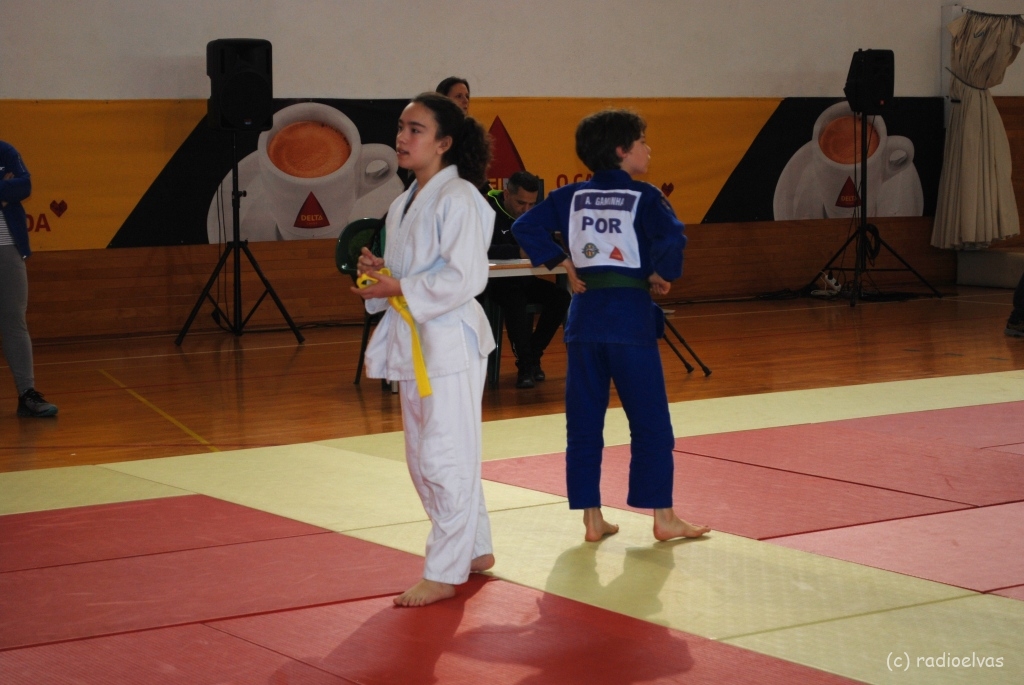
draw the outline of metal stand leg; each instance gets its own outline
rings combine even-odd
[[[692,372],[694,368],[684,357],[668,336],[668,332],[671,332],[675,337],[689,353],[701,368],[706,378],[712,373],[711,369],[705,365],[688,344],[675,327],[666,317],[664,321],[666,330],[664,339],[676,355],[683,363],[688,373]]]

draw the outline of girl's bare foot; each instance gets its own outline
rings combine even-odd
[[[472,573],[480,573],[488,570],[494,566],[495,562],[495,558],[493,554],[485,554],[472,559],[470,571]]]
[[[679,538],[699,538],[711,530],[709,526],[691,524],[679,518],[672,508],[654,509],[654,535],[657,540],[664,541]]]
[[[591,542],[599,541],[608,535],[613,535],[619,531],[619,525],[609,523],[604,520],[600,507],[591,507],[583,510],[583,518],[586,531],[585,536],[585,540]]]
[[[456,596],[454,585],[423,579],[400,595],[394,598],[395,605],[405,607],[417,607],[426,605]]]

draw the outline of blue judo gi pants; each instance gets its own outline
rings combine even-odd
[[[672,507],[674,434],[672,429],[660,353],[657,345],[644,346],[627,344],[574,342],[567,344],[568,362],[566,390],[567,438],[566,470],[570,509],[581,509],[601,506],[600,485],[604,422],[610,394],[610,381],[614,382],[628,420],[631,434],[631,456],[627,504],[631,507],[649,509]]]

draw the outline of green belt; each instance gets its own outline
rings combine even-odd
[[[590,274],[581,274],[580,277],[586,285],[587,290],[611,288],[633,288],[647,290],[650,288],[650,284],[647,280],[630,277],[616,272],[599,272]]]

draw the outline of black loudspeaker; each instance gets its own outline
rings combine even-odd
[[[872,115],[884,113],[894,91],[894,53],[890,50],[857,50],[852,59],[844,91],[852,111]]]
[[[211,95],[208,101],[208,123],[212,128],[245,131],[261,131],[271,129],[273,121],[273,98],[271,60],[271,42],[261,39],[218,39],[207,43],[207,73],[211,80]]]

